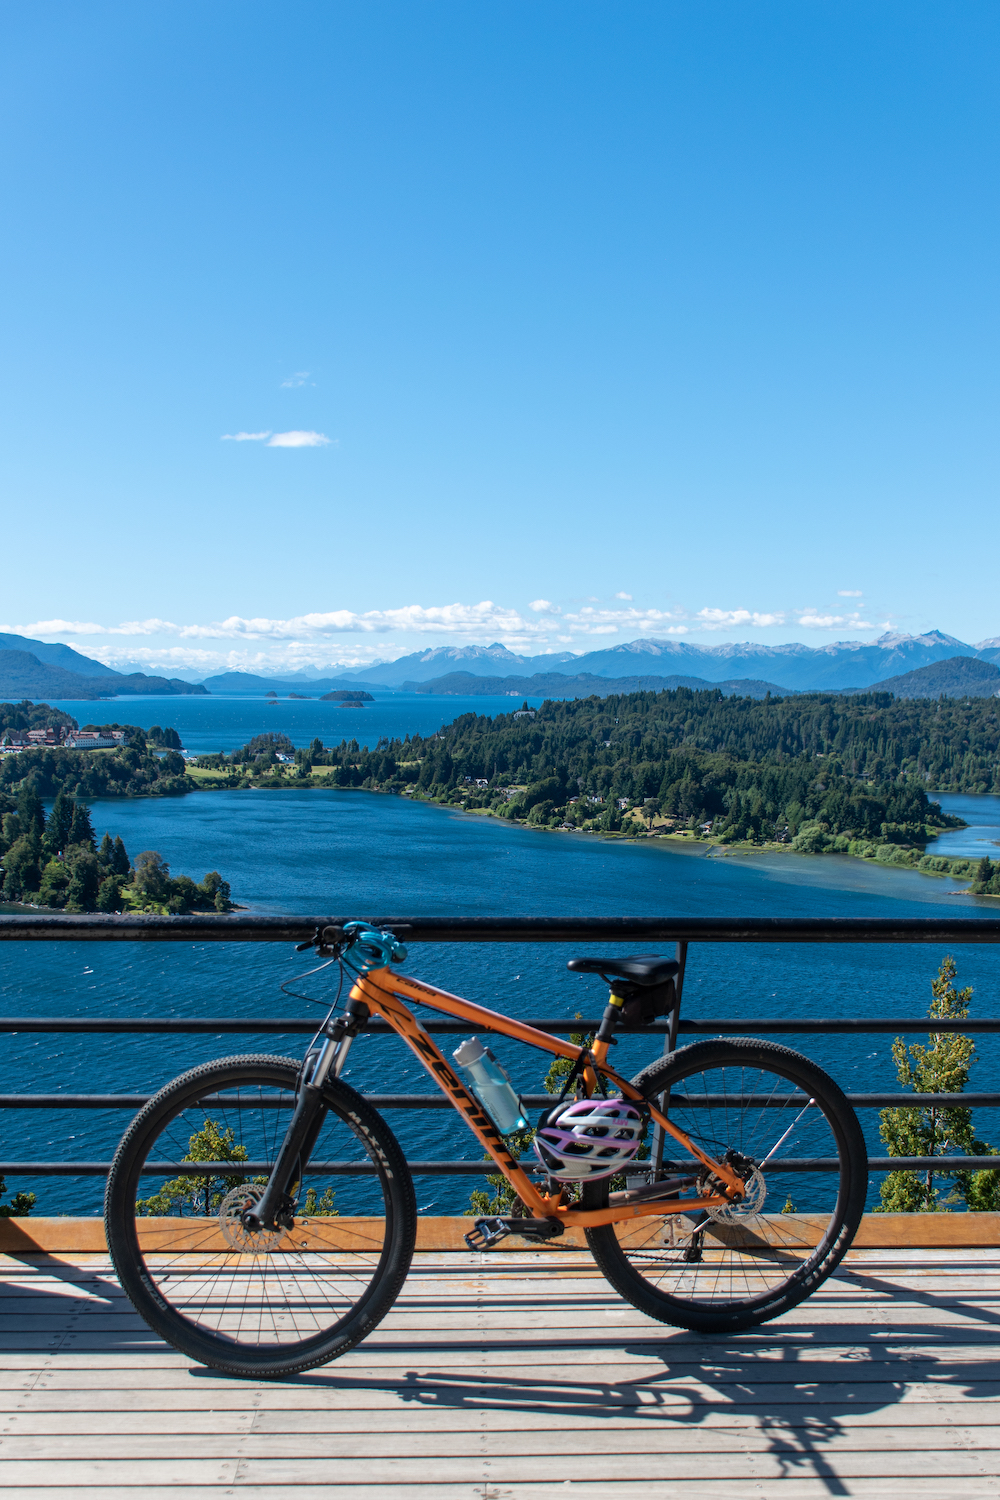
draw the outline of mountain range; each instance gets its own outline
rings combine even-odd
[[[302,674],[286,677],[271,677],[237,671],[230,671],[204,679],[202,686],[211,694],[236,694],[253,696],[260,693],[272,691],[280,694],[294,692],[306,697],[316,697],[332,690],[355,688],[364,691],[385,691],[384,684],[363,682],[341,676],[309,677]]]
[[[878,690],[891,692],[898,698],[978,697],[1000,697],[1000,667],[986,659],[957,656],[878,683]]]
[[[314,677],[298,670],[274,677],[240,671],[217,674],[199,683],[136,672],[120,673],[64,644],[52,644],[0,632],[0,697],[82,699],[142,694],[255,694],[297,691],[312,696],[345,687],[369,692],[410,691],[576,695],[585,691],[625,691],[624,682],[645,686],[719,686],[728,693],[741,686],[744,693],[829,691],[854,692],[877,686],[906,696],[930,694],[989,693],[987,677],[966,678],[951,665],[942,677],[912,682],[908,678],[939,663],[966,660],[1000,666],[1000,635],[971,645],[937,630],[914,636],[889,631],[870,642],[843,641],[816,648],[799,643],[770,646],[744,642],[707,646],[649,637],[576,655],[568,652],[523,656],[496,642],[488,646],[433,647],[363,669],[363,675],[344,670]],[[955,685],[932,687],[939,681]]]
[[[646,637],[579,655],[564,653],[521,657],[502,645],[429,648],[364,670],[365,684],[400,689],[405,682],[424,683],[459,670],[483,677],[530,676],[539,673],[621,679],[653,675],[697,677],[711,684],[751,678],[795,691],[849,691],[863,689],[943,660],[961,655],[1000,664],[1000,636],[970,645],[937,630],[914,636],[888,631],[872,642],[843,641],[815,648],[799,643],[772,646],[749,643],[724,643],[714,647]],[[356,681],[350,673],[343,673],[340,682]]]
[[[206,688],[185,681],[138,673],[124,674],[117,672],[63,644],[48,644],[8,633],[0,633],[0,697],[11,699],[38,699],[93,700],[105,697],[155,695],[206,694]]]
[[[683,687],[696,691],[711,688],[720,690],[726,696],[764,698],[770,693],[780,697],[784,691],[775,684],[752,679],[742,679],[711,683],[702,678],[674,675],[669,676],[641,675],[622,678],[600,677],[593,673],[569,675],[556,672],[534,674],[530,677],[480,677],[468,672],[454,672],[428,682],[404,684],[404,690],[436,695],[539,697],[587,697],[648,691],[659,692]]]

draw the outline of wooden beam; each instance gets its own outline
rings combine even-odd
[[[1000,1213],[865,1214],[854,1242],[855,1248],[1000,1248]],[[97,1217],[0,1218],[0,1254],[58,1253],[62,1254],[107,1252],[103,1221]],[[473,1218],[454,1216],[421,1216],[418,1222],[417,1251],[457,1252],[467,1250],[463,1237],[473,1225]],[[206,1221],[190,1220],[185,1239],[190,1238],[188,1248],[207,1251],[226,1249],[220,1232],[210,1243],[205,1240]],[[355,1231],[372,1221],[357,1221],[345,1216],[342,1221],[324,1219],[324,1232],[343,1225],[344,1249],[356,1244]],[[579,1230],[568,1230],[558,1241],[550,1242],[549,1251],[585,1249],[585,1238]],[[152,1248],[162,1241],[166,1225],[163,1220],[150,1219],[142,1234]],[[520,1237],[511,1236],[490,1253],[523,1252],[529,1247]],[[172,1249],[186,1248],[176,1241],[176,1221],[170,1221]],[[309,1231],[295,1231],[304,1238]],[[635,1232],[630,1225],[624,1233]]]

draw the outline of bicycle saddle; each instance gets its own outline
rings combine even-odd
[[[567,967],[572,971],[624,978],[642,987],[660,986],[679,972],[679,962],[652,955],[646,955],[628,959],[579,958],[568,961]]]

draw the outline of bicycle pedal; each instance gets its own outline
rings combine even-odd
[[[473,1229],[463,1237],[469,1248],[473,1250],[489,1249],[496,1243],[510,1235],[511,1230],[504,1219],[497,1217],[476,1219]]]
[[[470,1249],[488,1249],[511,1234],[536,1242],[543,1242],[562,1235],[565,1226],[556,1218],[540,1219],[521,1217],[492,1217],[477,1220],[472,1232],[464,1237]]]

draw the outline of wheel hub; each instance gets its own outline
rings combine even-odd
[[[744,1177],[744,1194],[742,1198],[724,1206],[712,1207],[705,1210],[712,1220],[720,1224],[737,1223],[756,1216],[762,1210],[767,1194],[767,1185],[763,1174],[759,1168],[751,1165],[748,1175]]]
[[[263,1196],[264,1184],[242,1184],[230,1190],[220,1203],[217,1214],[223,1235],[230,1248],[243,1253],[256,1254],[266,1253],[275,1249],[284,1239],[288,1231],[288,1226],[274,1229],[249,1228],[244,1221],[244,1216],[253,1211]]]

